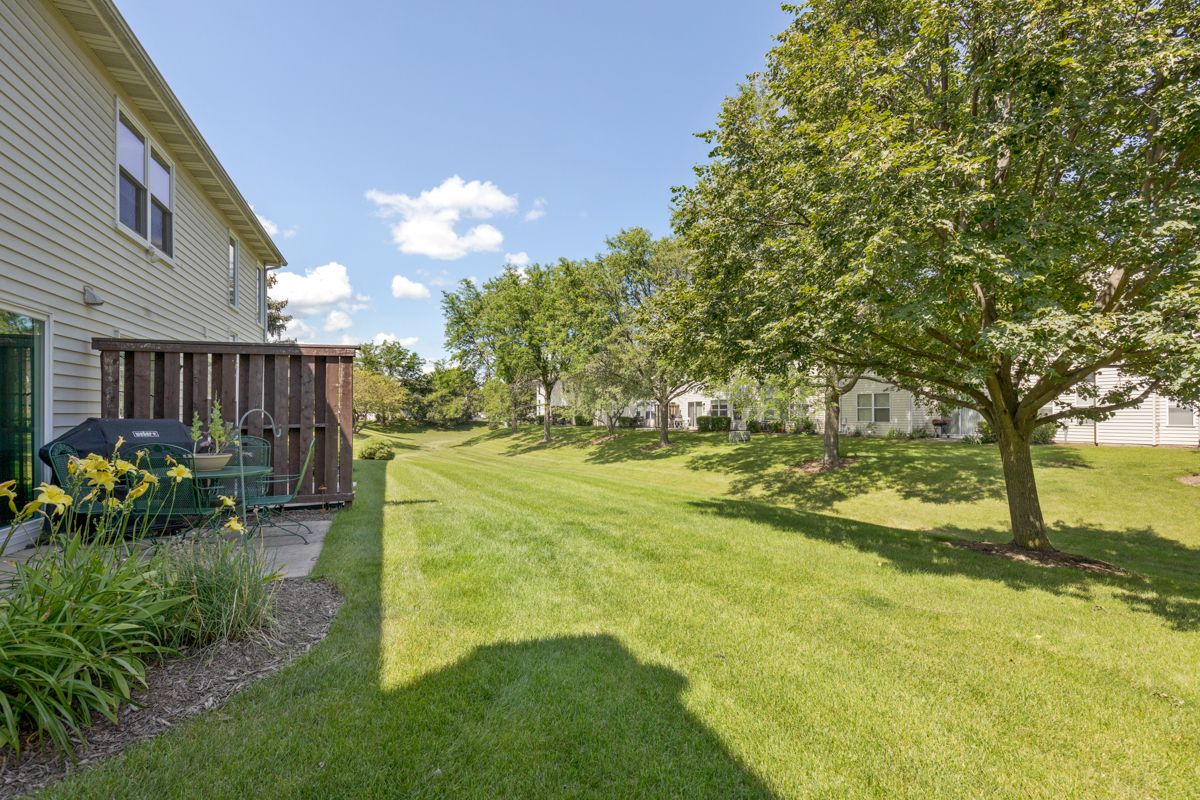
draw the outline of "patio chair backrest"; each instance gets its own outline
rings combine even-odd
[[[48,454],[55,477],[59,485],[65,488],[69,486],[73,479],[69,471],[69,465],[71,458],[78,457],[78,452],[74,447],[64,442],[60,442],[51,446]]]
[[[141,460],[141,467],[157,476],[159,480],[157,489],[144,495],[135,501],[135,510],[141,513],[150,513],[155,515],[192,516],[210,511],[202,501],[195,478],[180,480],[168,475],[167,471],[177,465],[185,467],[195,475],[194,455],[186,449],[167,444],[154,444],[144,448],[147,454]],[[141,476],[129,475],[130,483],[134,485],[141,482]]]

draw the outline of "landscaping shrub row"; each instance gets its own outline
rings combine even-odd
[[[51,530],[30,558],[0,575],[0,758],[9,759],[8,748],[18,754],[22,744],[49,741],[68,754],[73,752],[72,736],[88,726],[96,712],[116,723],[121,704],[131,702],[132,690],[145,686],[145,664],[178,653],[182,648],[241,636],[267,622],[272,594],[269,586],[279,575],[268,570],[260,553],[220,540],[159,548],[149,559],[141,558],[140,540],[151,533],[148,521],[133,514],[135,502],[144,497],[148,508],[171,505],[176,484],[192,475],[180,465],[159,477],[116,455],[108,460],[96,456],[72,461],[69,487],[41,485],[34,500],[18,511],[12,481],[0,483],[0,497],[16,514],[14,528],[40,520]],[[1,557],[11,540],[12,532],[0,545]],[[235,518],[229,528],[242,528]],[[167,495],[154,502],[154,493]]]
[[[729,417],[723,416],[698,416],[696,419],[698,432],[718,432],[729,431],[733,420]]]

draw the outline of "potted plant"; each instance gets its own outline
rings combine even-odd
[[[223,468],[234,454],[226,449],[234,437],[233,425],[223,421],[220,402],[214,402],[210,422],[206,432],[198,412],[194,413],[191,431],[191,437],[194,443],[193,454],[195,467],[198,472],[214,471]]]

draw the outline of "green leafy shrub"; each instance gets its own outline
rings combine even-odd
[[[395,451],[392,445],[386,440],[377,438],[369,441],[360,448],[358,458],[368,460],[392,460],[395,456]]]
[[[85,544],[80,533],[67,540],[60,538],[61,547],[43,547],[0,580],[0,657],[0,742],[18,752],[23,740],[47,738],[65,752],[73,752],[70,736],[91,724],[92,713],[100,713],[115,723],[120,704],[131,700],[131,688],[144,685],[144,659],[156,659],[175,651],[173,643],[192,628],[181,612],[186,598],[156,567],[125,556],[124,547],[97,541]]]
[[[928,434],[927,430],[924,427],[911,430],[907,435],[910,440],[927,438]]]
[[[1053,444],[1055,440],[1059,427],[1058,422],[1053,421],[1039,425],[1034,431],[1031,438],[1032,444],[1044,445]]]
[[[906,434],[896,428],[890,428],[887,431],[884,437],[886,440],[893,441],[906,438]]]
[[[758,421],[753,419],[747,420],[747,428],[746,428],[749,433],[758,433],[761,431],[762,427]]]
[[[594,422],[593,418],[580,414],[574,415],[574,426],[592,426]]]
[[[817,431],[817,425],[814,419],[807,417],[799,420],[798,428],[799,432],[805,435],[816,435]]]
[[[634,417],[628,416],[620,416],[618,419],[618,427],[628,429],[636,428],[638,420]]]
[[[262,553],[238,542],[191,542],[162,550],[155,558],[160,572],[170,576],[171,583],[186,597],[180,615],[186,623],[187,637],[192,644],[206,645],[221,639],[237,640],[268,623],[273,593],[270,585],[282,575],[266,563]]]
[[[977,426],[976,432],[982,444],[993,444],[998,441],[996,435],[988,422],[981,419]]]
[[[697,416],[697,428],[698,432],[722,432],[731,430],[732,418],[724,416]]]

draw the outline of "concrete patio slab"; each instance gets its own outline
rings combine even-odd
[[[260,535],[256,534],[247,542],[250,546],[263,548],[266,563],[278,570],[287,578],[300,578],[310,574],[323,546],[325,537],[332,524],[331,520],[305,521],[311,532],[303,534],[306,541],[284,530],[272,527],[265,527]],[[0,559],[0,572],[13,570],[13,562],[24,562],[36,552],[35,548],[29,547],[19,551],[5,554]],[[148,545],[146,551],[151,551]]]

